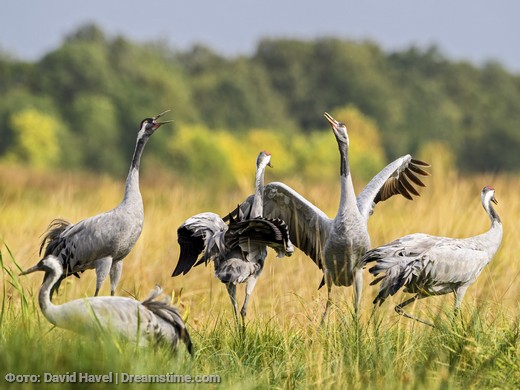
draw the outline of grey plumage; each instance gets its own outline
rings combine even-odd
[[[286,224],[283,220],[263,218],[263,180],[265,168],[270,165],[270,154],[264,151],[260,153],[257,159],[257,167],[255,185],[255,193],[253,197],[252,206],[245,215],[237,210],[235,214],[236,218],[230,215],[226,218],[227,224],[219,215],[209,212],[201,213],[187,219],[178,229],[178,241],[181,249],[178,263],[172,276],[186,274],[192,267],[204,262],[214,261],[215,275],[226,285],[233,307],[235,317],[238,321],[238,309],[236,299],[236,284],[246,283],[246,293],[244,303],[240,313],[243,321],[246,314],[248,300],[263,268],[268,246],[276,250],[278,257],[290,256],[294,250],[291,242]],[[201,254],[201,259],[195,264]]]
[[[369,250],[362,260],[363,265],[372,262],[377,263],[368,271],[377,277],[371,284],[381,283],[379,293],[373,302],[381,304],[388,296],[393,295],[402,287],[405,292],[417,294],[414,297],[396,306],[396,311],[401,314],[427,324],[433,325],[403,312],[403,307],[416,300],[433,295],[441,295],[453,292],[455,296],[455,309],[458,310],[468,287],[477,279],[483,269],[492,259],[500,246],[502,238],[502,222],[490,202],[497,203],[494,195],[495,190],[489,186],[482,189],[481,196],[482,204],[491,220],[491,228],[486,232],[476,236],[461,239],[457,238],[439,237],[420,233],[408,235],[385,245]]]
[[[96,335],[100,334],[110,334],[136,343],[143,346],[164,343],[176,348],[180,340],[184,342],[189,352],[192,353],[192,345],[189,334],[177,308],[155,299],[161,294],[161,289],[157,285],[148,298],[141,302],[131,298],[121,297],[93,297],[74,300],[60,305],[54,305],[51,301],[50,296],[52,288],[60,279],[64,271],[61,260],[52,254],[44,258],[35,266],[21,273],[23,275],[38,271],[46,272],[39,294],[39,304],[42,312],[49,322],[58,327],[70,330],[80,334]]]
[[[320,286],[326,283],[328,291],[327,304],[323,316],[323,320],[331,303],[330,294],[332,285],[347,286],[354,284],[355,306],[356,312],[360,304],[362,287],[362,269],[359,260],[370,247],[370,240],[367,228],[368,219],[377,203],[399,194],[410,200],[413,195],[419,195],[414,185],[425,186],[417,175],[429,175],[421,168],[429,165],[408,155],[399,158],[390,164],[371,180],[356,199],[351,175],[348,155],[349,149],[349,140],[346,126],[325,113],[325,116],[331,125],[340,150],[340,180],[341,188],[339,209],[336,216],[332,219],[290,187],[282,183],[271,183],[265,186],[264,207],[264,216],[270,218],[281,218],[288,224],[291,241],[317,264],[319,268],[324,270],[324,278]],[[242,213],[248,213],[254,198],[251,196],[239,206]]]
[[[96,269],[96,288],[95,295],[97,295],[104,280],[110,274],[111,295],[115,295],[115,290],[122,273],[122,261],[132,249],[140,236],[144,220],[144,211],[142,199],[139,188],[139,169],[142,152],[150,136],[162,125],[172,121],[158,122],[158,118],[170,110],[149,118],[144,119],[141,123],[138,134],[134,153],[126,182],[124,197],[120,204],[115,208],[109,211],[83,220],[75,224],[61,219],[55,220],[50,224],[40,246],[40,256],[44,248],[43,258],[53,254],[62,261],[64,272],[59,280],[53,287],[53,292],[58,289],[62,280],[72,274],[76,275],[88,269]]]

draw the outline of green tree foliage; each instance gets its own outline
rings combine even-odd
[[[203,115],[202,119],[206,125],[212,128],[224,128],[237,132],[243,132],[254,127],[267,127],[274,128],[284,125],[287,130],[293,130],[293,121],[285,119],[285,101],[271,86],[270,80],[265,68],[252,63],[249,59],[240,57],[234,60],[226,60],[219,57],[206,48],[197,46],[189,53],[181,57],[187,73],[189,74],[193,91],[193,98],[198,108]]]
[[[123,160],[119,146],[120,134],[120,126],[117,119],[117,114],[114,106],[109,98],[103,95],[87,94],[78,94],[73,102],[71,109],[71,131],[73,134],[73,145],[76,147],[64,150],[64,153],[69,153],[77,155],[80,160],[83,167],[97,171],[108,171],[114,173],[121,173],[123,169],[122,164]]]
[[[466,62],[449,61],[436,46],[385,53],[374,43],[324,38],[311,41],[272,39],[261,40],[253,56],[224,57],[204,46],[196,46],[183,52],[173,50],[163,43],[135,44],[122,37],[109,37],[94,25],[85,25],[68,36],[61,46],[34,63],[19,62],[3,52],[0,57],[0,158],[19,146],[19,139],[11,118],[26,109],[33,109],[59,122],[61,128],[57,143],[63,152],[57,162],[68,168],[86,168],[120,174],[126,167],[135,144],[137,126],[143,118],[171,108],[177,127],[161,128],[148,147],[150,156],[181,174],[188,171],[195,177],[222,167],[232,184],[242,185],[237,177],[244,177],[254,169],[254,159],[260,149],[271,150],[279,167],[270,174],[298,172],[320,180],[325,177],[311,161],[335,164],[334,142],[322,112],[336,113],[349,126],[353,150],[360,149],[352,157],[362,178],[366,178],[388,160],[407,153],[415,154],[427,145],[443,145],[461,171],[518,171],[520,164],[520,131],[520,77],[505,70],[500,64],[492,62],[479,67]],[[181,149],[196,144],[205,154],[196,162]],[[369,160],[356,163],[357,157]],[[372,148],[372,154],[363,152]]]

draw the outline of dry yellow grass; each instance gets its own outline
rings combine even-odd
[[[420,232],[444,236],[463,237],[481,233],[489,227],[489,221],[480,204],[480,190],[485,185],[494,185],[499,203],[497,209],[504,223],[504,239],[498,254],[466,294],[465,303],[490,308],[489,315],[493,316],[492,306],[499,305],[514,316],[518,307],[520,266],[516,256],[520,251],[518,234],[520,178],[508,176],[462,178],[453,174],[444,176],[433,174],[421,196],[412,202],[396,197],[378,206],[368,225],[374,247],[409,233]],[[136,294],[142,297],[156,284],[160,284],[166,293],[182,291],[182,306],[189,311],[189,322],[194,328],[218,316],[232,317],[232,313],[225,287],[214,277],[211,265],[198,267],[185,276],[172,279],[170,275],[177,261],[179,249],[176,239],[176,228],[188,217],[201,211],[213,211],[224,215],[249,193],[190,185],[161,173],[155,174],[149,169],[142,173],[141,190],[145,204],[145,225],[140,241],[124,261],[123,276],[117,290],[118,295]],[[0,234],[23,268],[37,263],[40,237],[53,218],[62,217],[73,222],[113,208],[122,199],[124,180],[85,174],[37,172],[17,167],[2,166],[0,170]],[[276,259],[272,251],[251,300],[248,313],[249,318],[273,319],[288,325],[305,327],[317,322],[324,307],[326,292],[317,290],[322,274],[312,261],[298,251],[292,258]],[[337,209],[339,183],[309,185],[302,179],[288,178],[287,182],[331,216]],[[95,272],[89,271],[79,279],[70,278],[62,286],[59,302],[94,293]],[[415,310],[435,312],[441,307],[452,304],[452,296],[433,298],[417,303]],[[352,288],[337,288],[333,289],[335,303],[347,310],[351,307]],[[369,285],[371,276],[366,272],[362,313],[369,313],[377,288]],[[400,293],[383,305],[380,312],[397,321],[393,306],[405,297]],[[37,289],[41,281],[40,277],[28,277],[22,282]],[[108,281],[100,293],[108,295]],[[358,191],[366,183],[355,183]],[[243,289],[239,289],[239,300],[243,297]],[[333,309],[331,318],[338,316]]]

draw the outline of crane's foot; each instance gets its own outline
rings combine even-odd
[[[412,319],[419,322],[432,327],[435,328],[435,325],[427,321],[421,319],[417,317],[411,315],[407,313],[402,309],[401,305],[399,305],[395,307],[395,311],[400,315],[410,319]]]

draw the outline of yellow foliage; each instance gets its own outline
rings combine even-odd
[[[216,179],[222,184],[238,186],[244,190],[252,188],[255,171],[255,164],[258,153],[265,150],[271,153],[274,169],[266,171],[266,181],[281,180],[289,180],[298,177],[306,180],[324,182],[339,176],[339,156],[338,147],[331,130],[317,131],[305,134],[261,129],[252,129],[243,134],[235,134],[225,131],[211,130],[202,125],[181,125],[170,140],[168,146],[176,167],[183,172],[184,176],[200,181]],[[349,130],[351,152],[349,156],[352,168],[355,173],[355,179],[367,181],[384,166],[385,160],[378,130],[374,122],[351,106],[334,113],[337,119],[346,123]]]
[[[309,134],[300,134],[293,137],[292,148],[297,159],[296,168],[299,177],[304,178],[310,181],[328,181],[339,176],[339,154],[337,144],[331,131],[323,132],[313,132]]]
[[[12,115],[10,119],[10,124],[13,130],[15,139],[14,146],[6,155],[6,160],[10,161],[26,163],[34,167],[39,168],[51,167],[55,165],[59,159],[59,142],[58,135],[60,124],[58,120],[35,109],[29,108]]]

